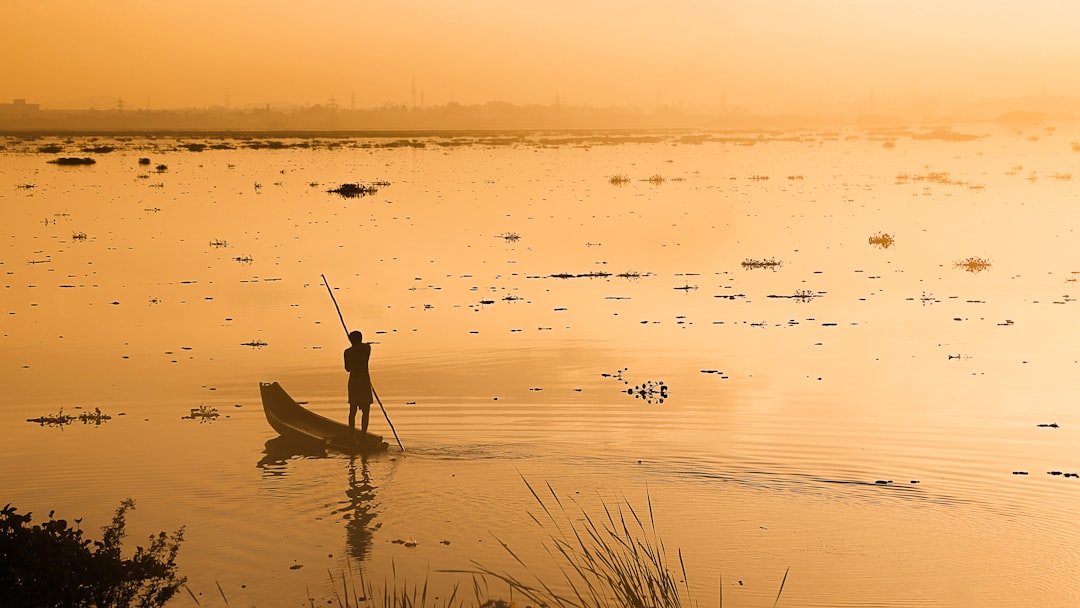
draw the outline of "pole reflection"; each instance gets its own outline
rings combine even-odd
[[[367,456],[350,455],[344,458],[330,457],[322,446],[288,440],[280,436],[266,441],[263,456],[256,465],[261,471],[264,479],[279,479],[287,476],[290,462],[296,460],[318,459],[333,463],[346,462],[347,482],[344,500],[339,500],[330,514],[341,517],[345,521],[346,545],[349,555],[356,560],[363,561],[370,555],[375,531],[382,526],[377,520],[376,487],[373,483]],[[300,492],[307,495],[311,492]]]
[[[346,521],[346,542],[350,555],[354,558],[362,561],[370,554],[374,533],[382,524],[374,522],[378,513],[375,507],[376,488],[372,483],[367,458],[362,456],[350,456],[347,467],[349,484],[346,491],[347,503],[333,513],[341,514]]]

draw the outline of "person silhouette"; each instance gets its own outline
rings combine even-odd
[[[355,442],[355,418],[358,410],[362,411],[361,432],[366,436],[369,420],[373,393],[368,366],[371,353],[371,345],[363,342],[363,337],[361,331],[353,331],[348,334],[351,346],[344,351],[344,361],[345,369],[349,372],[348,389],[348,397],[350,406],[349,423],[352,438]]]

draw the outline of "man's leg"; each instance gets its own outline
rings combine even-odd
[[[366,434],[368,428],[370,413],[371,405],[370,403],[362,406],[362,413],[361,428],[362,432]]]
[[[355,431],[355,420],[358,407],[355,403],[350,403],[349,426],[351,430]]]

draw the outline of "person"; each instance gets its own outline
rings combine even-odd
[[[351,346],[344,351],[344,361],[345,369],[349,372],[348,395],[350,407],[349,420],[349,426],[355,440],[355,418],[358,410],[362,411],[361,432],[366,435],[369,421],[373,393],[368,366],[371,353],[371,345],[363,342],[363,337],[361,331],[353,331],[348,334]]]

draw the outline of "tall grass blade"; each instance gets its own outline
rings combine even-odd
[[[773,608],[776,606],[780,598],[790,570],[790,565],[786,570],[783,578],[777,595],[775,601],[774,599]]]
[[[196,596],[186,584],[184,584],[184,588],[189,594],[197,606],[201,606],[201,604]]]

